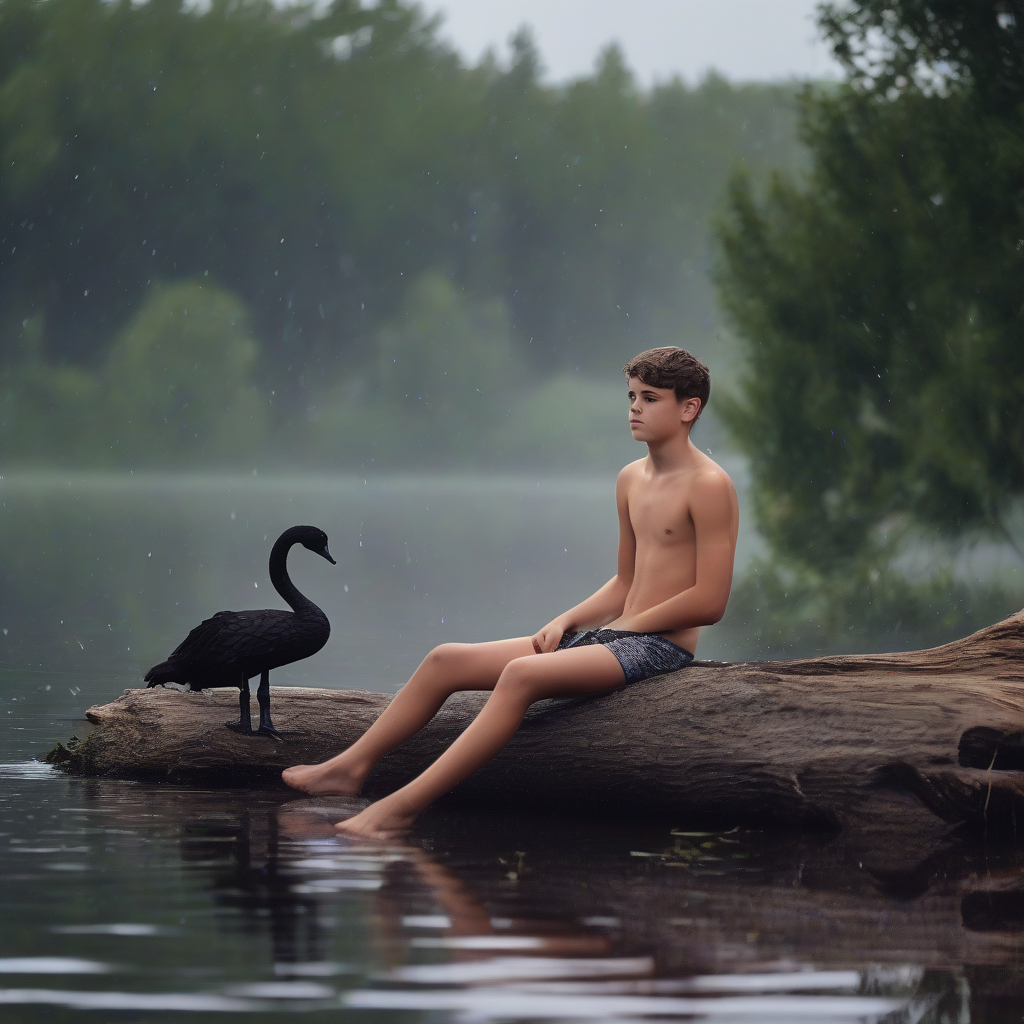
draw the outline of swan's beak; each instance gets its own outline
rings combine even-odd
[[[316,552],[320,554],[329,561],[333,565],[337,565],[336,561],[326,547],[321,551]]]

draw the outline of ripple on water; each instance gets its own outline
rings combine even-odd
[[[122,1010],[198,1012],[257,1012],[267,1009],[266,1004],[257,1001],[206,993],[145,993],[32,989],[0,989],[0,1005],[49,1005],[81,1010]]]
[[[401,923],[404,928],[442,929],[447,929],[452,927],[452,921],[448,916],[436,914],[421,914],[419,915],[407,915],[402,917]]]
[[[15,779],[52,779],[60,775],[53,766],[34,760],[29,760],[22,762],[0,763],[0,778]]]
[[[480,961],[411,965],[395,968],[386,974],[385,978],[390,981],[428,985],[459,985],[519,981],[552,978],[579,978],[608,977],[652,974],[655,967],[651,957],[611,958],[554,958],[533,956],[529,957],[497,957]]]
[[[867,996],[727,996],[713,998],[686,998],[594,995],[589,997],[577,996],[540,995],[514,991],[469,989],[437,991],[361,990],[348,993],[342,1000],[350,1008],[419,1011],[447,1011],[470,1015],[478,1020],[509,1019],[594,1019],[657,1016],[686,1016],[709,1019],[758,1020],[766,1018],[825,1021],[871,1021],[905,1007],[908,1000]]]
[[[109,924],[95,924],[52,926],[49,930],[55,934],[72,935],[107,935],[133,937],[166,936],[177,936],[181,934],[180,929],[171,929],[150,924],[124,923],[111,923]]]
[[[356,972],[360,969],[348,964],[332,962],[308,962],[306,963],[274,963],[274,972],[276,977],[329,977]]]
[[[115,969],[110,964],[76,958],[50,956],[48,957],[26,957],[0,958],[0,973],[9,974],[92,974],[109,973]]]
[[[296,884],[291,887],[291,892],[301,895],[333,894],[347,890],[364,891],[375,891],[380,889],[384,883],[378,878],[350,878],[340,877],[334,878],[319,879],[308,882]]]
[[[318,1000],[335,998],[336,994],[334,989],[324,985],[311,982],[262,982],[231,986],[224,991],[229,995],[267,999],[297,999],[304,1000],[311,999]]]

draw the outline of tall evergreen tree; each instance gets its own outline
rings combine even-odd
[[[813,164],[802,180],[775,178],[761,197],[746,178],[735,179],[721,230],[720,292],[749,358],[749,373],[727,410],[733,432],[752,460],[758,522],[778,558],[832,581],[871,578],[892,551],[893,526],[936,531],[955,538],[980,529],[1022,546],[1009,523],[1024,489],[1024,4],[982,0],[861,0],[823,8],[821,23],[848,75],[843,86],[810,90],[803,99],[802,134]]]

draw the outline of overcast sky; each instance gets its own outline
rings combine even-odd
[[[818,0],[419,0],[426,10],[445,14],[444,34],[473,63],[489,45],[505,55],[508,37],[523,23],[532,26],[550,81],[560,81],[591,72],[597,52],[613,39],[620,43],[631,66],[645,86],[678,74],[692,84],[712,67],[733,80],[767,80],[791,77],[819,77],[839,74],[824,44],[818,39],[813,17]]]

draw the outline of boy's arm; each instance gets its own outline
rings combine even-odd
[[[533,636],[533,645],[538,654],[554,651],[566,631],[600,627],[621,615],[632,582],[635,564],[636,541],[628,513],[628,499],[629,483],[633,469],[631,465],[619,472],[616,485],[616,499],[619,523],[619,537],[616,575],[586,600],[552,620]]]
[[[694,586],[632,617],[621,627],[645,633],[672,632],[715,623],[723,617],[730,594],[738,526],[738,504],[734,488],[728,477],[721,473],[703,474],[694,481],[690,509],[696,537],[696,582]]]

